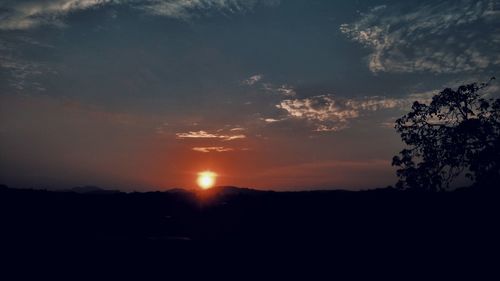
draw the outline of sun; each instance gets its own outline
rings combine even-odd
[[[209,189],[214,186],[217,175],[216,173],[209,171],[204,171],[199,173],[198,174],[197,183],[201,189]]]

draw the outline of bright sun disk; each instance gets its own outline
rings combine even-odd
[[[214,186],[217,175],[216,173],[209,171],[205,171],[198,173],[198,175],[197,182],[200,188],[204,189],[208,189]]]

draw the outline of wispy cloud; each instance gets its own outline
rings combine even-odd
[[[22,51],[26,48],[41,48],[49,50],[55,47],[26,36],[20,36],[6,37],[4,38],[0,38],[0,70],[6,71],[5,81],[13,88],[17,90],[23,90],[28,88],[40,91],[44,91],[45,89],[40,83],[34,80],[38,76],[49,73],[54,74],[55,72],[50,66],[43,62],[35,61],[26,58],[22,55]]]
[[[284,96],[293,97],[291,96],[296,96],[296,93],[294,88],[288,85],[282,85],[276,89],[278,92]]]
[[[290,116],[307,119],[322,121],[334,119],[335,120],[344,121],[347,119],[357,117],[359,113],[354,108],[346,106],[348,102],[341,103],[332,96],[328,95],[321,95],[309,98],[299,99],[289,99],[281,101],[280,104],[276,105],[278,108],[286,110]]]
[[[27,29],[39,26],[43,24],[59,25],[63,25],[61,18],[74,11],[82,10],[101,5],[117,2],[127,2],[125,1],[101,0],[52,0],[42,1],[31,0],[27,1],[7,1],[6,3],[0,4],[0,9],[5,10],[0,18],[0,29],[8,30],[23,29]]]
[[[242,81],[242,84],[251,86],[255,84],[261,80],[265,76],[262,74],[257,74],[252,76]]]
[[[282,121],[281,119],[269,118],[262,118],[260,119],[267,123],[273,123],[277,122]]]
[[[220,139],[224,141],[229,141],[238,139],[242,139],[246,138],[246,135],[240,134],[225,134],[209,133],[205,131],[201,130],[199,131],[192,131],[185,133],[176,133],[176,137],[179,139]]]
[[[275,106],[280,109],[285,110],[289,118],[302,119],[311,122],[315,127],[314,131],[322,132],[337,131],[347,128],[350,120],[360,117],[366,112],[371,112],[386,109],[402,109],[407,108],[416,100],[421,102],[425,102],[429,100],[428,92],[423,94],[416,94],[403,98],[389,98],[377,96],[353,99],[338,98],[332,95],[322,95],[299,99],[285,99]]]
[[[339,131],[346,128],[347,126],[347,124],[330,125],[318,124],[314,130],[312,131],[319,132],[334,132]]]
[[[137,9],[142,10],[149,14],[174,18],[183,19],[191,18],[194,13],[201,12],[209,12],[214,10],[226,13],[234,13],[247,11],[260,4],[270,6],[279,4],[279,0],[270,0],[266,1],[262,0],[46,0],[42,1],[38,0],[29,0],[25,1],[6,1],[0,4],[0,30],[18,30],[34,28],[43,25],[49,25],[64,26],[63,18],[73,12],[99,7],[106,5],[112,5],[126,4]]]
[[[382,122],[379,123],[379,127],[381,128],[388,129],[394,129],[395,127],[395,123],[398,118],[399,117],[391,117],[386,119]]]
[[[215,152],[227,152],[234,151],[234,149],[232,148],[223,147],[219,146],[214,146],[210,147],[193,147],[192,150],[198,152],[206,153]]]
[[[372,72],[415,72],[426,71],[434,73],[453,73],[477,71],[486,69],[490,66],[500,64],[500,47],[498,35],[500,31],[500,14],[497,8],[498,0],[483,1],[461,0],[459,1],[442,1],[423,4],[413,7],[407,12],[400,12],[407,9],[406,5],[415,5],[411,2],[391,6],[379,6],[364,14],[354,23],[341,25],[340,30],[352,39],[372,49],[368,64],[369,68]]]
[[[217,138],[219,137],[215,134],[212,134],[208,133],[205,131],[189,131],[191,132],[183,133],[178,133],[176,134],[177,138]]]
[[[294,87],[290,85],[286,84],[276,85],[276,84],[263,81],[265,75],[261,74],[257,74],[244,79],[242,82],[243,85],[252,86],[259,86],[265,91],[269,93],[275,94],[288,97],[296,96],[296,92]]]
[[[225,14],[232,13],[238,13],[248,11],[259,5],[270,6],[279,4],[278,0],[271,1],[259,0],[127,0],[27,0],[19,1],[9,0],[0,2],[0,30],[26,30],[48,25],[61,27],[65,26],[64,19],[73,13],[91,9],[96,9],[112,5],[125,5],[140,12],[161,16],[186,19],[194,15],[205,14],[217,11]],[[47,48],[55,49],[55,46],[34,39],[27,36],[5,36],[0,37],[0,68],[9,74],[2,82],[7,83],[15,90],[24,90],[28,88],[42,91],[46,89],[33,79],[38,75],[50,73],[54,73],[47,64],[23,56],[23,51],[29,44],[31,48]],[[256,83],[263,78],[263,74],[257,74],[249,78],[248,83]]]
[[[289,85],[285,84],[278,86],[276,86],[270,83],[264,83],[263,85],[263,89],[271,93],[280,95],[288,97],[292,97],[297,95],[296,94],[295,88]]]
[[[187,19],[192,17],[194,11],[206,11],[215,10],[220,12],[229,13],[245,12],[252,9],[259,4],[271,6],[279,4],[280,0],[204,0],[148,0],[141,8],[152,14],[182,19]]]
[[[429,104],[434,96],[446,88],[450,88],[454,89],[462,85],[482,80],[478,78],[464,81],[454,81],[443,84],[441,87],[435,89],[422,91],[412,91],[405,96],[392,98],[381,96],[371,96],[356,98],[347,98],[337,97],[333,95],[320,95],[299,99],[285,99],[275,106],[285,111],[287,116],[281,119],[265,119],[266,122],[271,123],[285,120],[288,118],[301,119],[310,122],[314,127],[313,131],[320,132],[333,132],[348,128],[351,120],[364,116],[377,111],[394,109],[392,110],[397,110],[408,111],[416,100],[421,103]],[[496,84],[492,84],[480,93],[484,97],[500,95],[500,87]],[[380,124],[383,128],[393,127],[395,118],[386,119],[386,120]]]
[[[33,83],[28,81],[27,78],[33,76],[40,75],[42,72],[42,65],[37,63],[23,60],[12,57],[13,56],[3,55],[0,52],[0,67],[6,70],[10,73],[11,77],[9,80],[11,86],[18,90],[23,90],[28,87],[33,85]]]

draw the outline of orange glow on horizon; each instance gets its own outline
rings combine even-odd
[[[215,183],[217,175],[216,173],[209,171],[205,171],[198,173],[197,183],[199,187],[206,190],[207,189],[209,189],[213,187]]]

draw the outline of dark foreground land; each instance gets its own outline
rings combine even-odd
[[[0,191],[0,262],[0,271],[7,269],[17,276],[35,276],[16,280],[39,280],[41,271],[50,276],[55,273],[63,275],[65,280],[74,280],[67,277],[88,276],[88,280],[117,280],[119,274],[134,280],[145,280],[145,275],[171,280],[173,272],[179,272],[183,277],[172,280],[187,280],[186,276],[204,276],[225,277],[231,280],[284,280],[287,275],[294,280],[334,280],[325,278],[344,271],[350,276],[368,276],[360,280],[379,280],[375,274],[384,276],[389,273],[401,281],[413,276],[419,280],[452,280],[451,275],[467,280],[498,280],[499,248],[499,221],[500,208],[498,192],[475,189],[467,189],[443,193],[424,193],[384,189],[360,192],[332,191],[302,192],[266,192],[228,187],[215,188],[206,192],[193,193],[180,190],[165,192],[135,193],[106,192],[84,188],[66,192],[15,189],[3,187]],[[109,274],[104,279],[103,271]]]
[[[164,192],[132,193],[94,191],[61,192],[15,189],[4,187],[0,189],[0,217],[2,241],[43,241],[96,242],[117,241],[133,242],[150,241],[187,243],[194,240],[224,240],[273,242],[278,241],[310,242],[323,241],[370,241],[378,243],[384,241],[425,241],[435,243],[442,241],[458,241],[472,244],[499,239],[500,208],[498,192],[475,189],[465,189],[452,192],[434,193],[425,193],[387,189],[358,192],[334,191],[299,192],[267,192],[229,187],[219,187],[209,191],[196,193],[179,190]]]

